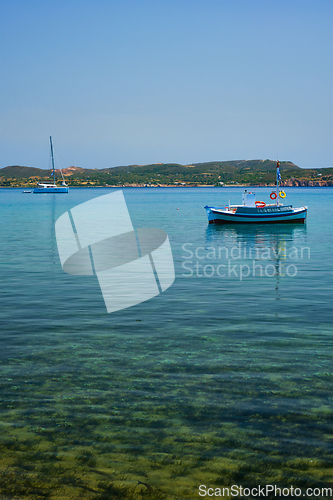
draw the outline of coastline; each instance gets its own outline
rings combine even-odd
[[[70,189],[85,188],[154,188],[221,188],[254,188],[252,189],[261,188],[275,188],[274,184],[261,185],[247,184],[226,184],[222,186],[208,184],[206,185],[203,184],[197,185],[188,184],[184,185],[166,185],[162,184],[156,185],[141,185],[135,184],[113,185],[86,185],[82,185],[68,186]],[[281,184],[281,187],[310,187],[308,188],[316,187],[333,187],[333,182],[331,183],[310,183],[293,185],[285,184]],[[32,189],[36,186],[34,186],[24,184],[12,186],[0,185],[0,189]]]
[[[276,180],[276,161],[268,160],[233,160],[218,162],[208,162],[189,165],[182,165],[174,163],[166,164],[137,165],[121,166],[102,169],[77,167],[73,166],[55,170],[55,178],[60,182],[61,175],[69,187],[107,187],[115,188],[124,187],[238,187],[270,187],[274,188]],[[333,187],[333,167],[304,169],[291,162],[281,160],[280,165],[282,178],[280,187]],[[52,178],[52,171],[33,167],[14,165],[0,168],[0,187],[15,187],[34,188],[37,182],[45,182],[49,183]]]

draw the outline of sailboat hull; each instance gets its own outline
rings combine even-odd
[[[43,188],[39,187],[34,188],[33,193],[38,194],[43,193],[41,194],[50,193],[68,193],[69,189],[67,186],[59,187],[61,186],[57,187],[47,187]]]

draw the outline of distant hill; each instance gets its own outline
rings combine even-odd
[[[167,186],[184,185],[189,186],[212,185],[225,185],[236,184],[262,186],[274,185],[276,174],[276,162],[268,159],[260,160],[241,160],[209,162],[184,165],[173,163],[164,164],[132,165],[100,169],[84,169],[80,167],[69,167],[62,170],[63,174],[70,185],[75,186],[159,186]],[[280,168],[283,185],[333,185],[333,168],[313,169],[303,169],[289,161],[280,161]],[[0,186],[31,186],[38,179],[51,179],[51,170],[45,170],[33,167],[19,166],[8,166],[0,170]],[[60,174],[58,169],[56,178],[60,178]]]
[[[23,178],[28,178],[34,176],[49,176],[51,171],[49,170],[45,170],[33,167],[21,166],[16,165],[14,166],[8,166],[0,169],[0,177],[9,179],[12,178],[22,179]]]
[[[50,177],[52,171],[51,169],[47,170],[34,167],[20,166],[14,165],[16,166],[8,166],[0,169],[0,178],[13,178],[20,179],[32,177]],[[91,171],[78,167],[70,167],[62,169],[63,175],[71,175],[76,172],[87,172]],[[56,172],[61,173],[57,169]]]

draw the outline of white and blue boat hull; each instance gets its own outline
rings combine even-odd
[[[205,206],[208,218],[209,224],[248,223],[305,223],[307,212],[307,207],[296,208],[292,208],[292,206],[277,206],[260,208],[258,207],[246,207],[240,206],[236,209],[229,208],[211,207]]]

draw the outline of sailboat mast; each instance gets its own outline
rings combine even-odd
[[[53,178],[54,184],[56,184],[55,174],[54,159],[53,146],[52,142],[52,138],[50,135],[50,139],[51,155],[52,160]]]

